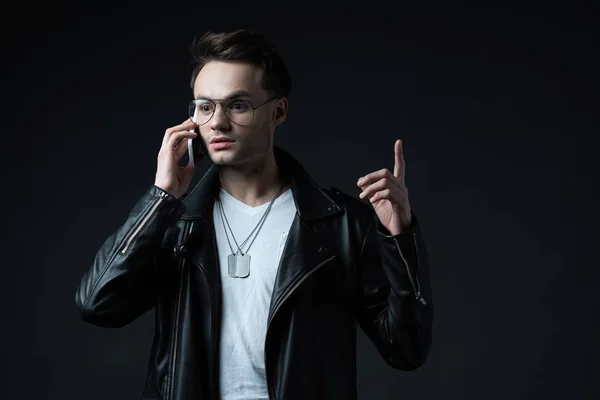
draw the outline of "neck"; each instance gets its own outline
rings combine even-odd
[[[256,207],[271,201],[278,191],[281,184],[281,179],[280,172],[275,160],[273,153],[269,152],[257,162],[252,165],[236,166],[223,166],[219,167],[219,173],[221,185],[224,190],[238,200],[252,207]],[[284,187],[280,194],[284,192],[288,186],[284,184]]]

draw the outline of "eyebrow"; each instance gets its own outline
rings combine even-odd
[[[224,100],[230,100],[245,97],[251,98],[252,97],[250,93],[246,91],[242,90],[238,90],[233,92],[227,96]],[[214,100],[210,98],[202,95],[199,95],[195,98],[198,100],[202,99],[203,100]]]

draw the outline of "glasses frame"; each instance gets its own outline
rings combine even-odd
[[[196,125],[201,126],[206,124],[213,118],[218,104],[221,104],[224,110],[224,113],[231,122],[239,126],[248,126],[253,122],[255,114],[255,110],[261,107],[271,101],[280,98],[280,96],[276,96],[270,98],[264,102],[256,106],[253,105],[251,101],[244,99],[206,99],[208,98],[195,99],[190,102],[188,108],[188,114],[193,123],[193,115],[189,115],[192,109],[194,109],[198,106],[196,102],[201,100],[205,102],[209,102],[213,104],[214,108],[212,113],[210,117],[205,122],[201,124]],[[223,106],[223,102],[230,102],[241,101],[239,100],[249,103],[251,107],[252,111],[252,117],[250,121],[246,124],[240,124],[232,120],[228,113]],[[192,108],[192,104],[195,106]]]

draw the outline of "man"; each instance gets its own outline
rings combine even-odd
[[[77,290],[76,303],[84,320],[97,326],[122,327],[153,307],[155,311],[155,333],[142,399],[192,400],[205,399],[356,399],[356,328],[358,323],[388,364],[400,370],[413,370],[424,364],[431,346],[432,307],[428,258],[416,218],[410,207],[405,182],[401,141],[396,141],[394,172],[384,169],[364,175],[357,182],[363,201],[336,190],[321,189],[291,155],[272,144],[276,127],[286,120],[291,80],[285,65],[275,48],[260,36],[243,30],[229,33],[207,33],[194,44],[196,63],[192,78],[193,94],[189,120],[166,130],[158,156],[156,180],[131,211],[124,224],[104,242]],[[190,162],[185,168],[178,163],[188,149],[188,138],[203,142],[204,151],[214,163],[199,183],[188,192],[194,169]]]

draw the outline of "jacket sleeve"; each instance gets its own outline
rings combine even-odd
[[[433,304],[429,274],[429,262],[427,252],[415,214],[412,213],[413,223],[411,228],[393,237],[376,216],[365,233],[358,261],[358,321],[362,329],[374,344],[387,364],[397,369],[406,370],[414,370],[421,366],[428,357],[431,345],[433,310]]]
[[[97,252],[91,267],[83,276],[77,289],[75,298],[77,307],[83,320],[92,324],[105,327],[123,327],[151,308],[155,302],[157,285],[160,281],[157,277],[157,260],[161,251],[164,247],[163,241],[167,228],[185,212],[185,205],[179,200],[156,186],[153,186],[144,194],[130,212],[124,223],[106,239]]]

